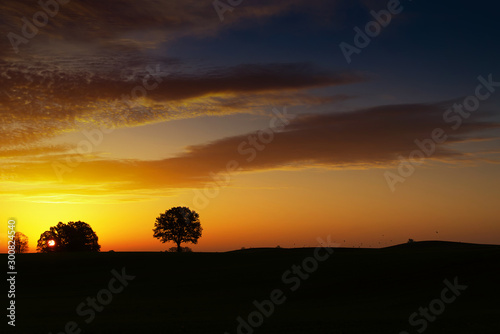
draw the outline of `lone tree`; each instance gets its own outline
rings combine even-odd
[[[16,232],[14,237],[15,247],[15,253],[18,254],[27,252],[29,250],[28,241],[29,241],[28,237],[24,234],[20,232]]]
[[[156,219],[153,231],[154,231],[154,237],[159,239],[163,243],[170,241],[173,241],[177,246],[177,252],[182,252],[181,243],[191,242],[196,245],[202,233],[202,228],[199,219],[199,214],[186,207],[174,207],[159,215]]]
[[[99,252],[101,247],[98,243],[98,237],[91,227],[87,223],[79,221],[75,222],[70,221],[66,224],[60,222],[55,226],[51,227],[48,231],[43,232],[40,237],[37,244],[37,252],[41,252],[45,253],[50,252],[77,252],[82,251]]]

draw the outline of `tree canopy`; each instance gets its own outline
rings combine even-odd
[[[42,233],[37,244],[37,252],[75,252],[82,251],[99,252],[101,247],[98,243],[98,237],[89,224],[81,221],[73,222],[71,221],[66,224],[59,222],[56,226],[52,226],[49,230]]]
[[[17,253],[18,254],[27,252],[29,249],[28,242],[29,240],[27,236],[21,232],[16,232],[14,237],[15,247],[15,253]]]
[[[177,252],[182,252],[181,243],[191,242],[191,243],[196,244],[202,233],[202,227],[199,218],[199,214],[186,207],[174,207],[160,214],[156,219],[153,231],[154,231],[154,237],[159,239],[163,243],[170,241],[173,241],[177,246]]]

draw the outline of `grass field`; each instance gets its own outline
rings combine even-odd
[[[274,305],[274,311],[269,317],[263,316],[263,323],[255,328],[251,327],[239,331],[243,333],[397,333],[404,331],[415,333],[424,325],[412,326],[408,323],[410,315],[441,297],[445,278],[451,282],[457,277],[459,283],[468,287],[432,321],[428,321],[425,333],[500,333],[500,246],[491,246],[438,242],[419,242],[411,244],[379,249],[348,249],[338,248],[305,279],[289,272],[285,281],[281,277],[295,265],[301,265],[304,259],[313,256],[314,248],[292,249],[253,249],[222,253],[127,253],[25,254],[17,256],[16,317],[16,333],[97,333],[238,333],[238,316],[247,319],[249,314],[257,310],[253,304],[270,298],[271,291],[278,289],[283,292],[280,305]],[[89,314],[82,316],[77,314],[76,307],[106,288],[113,277],[112,270],[121,271],[124,267],[127,275],[135,276],[122,291],[112,294],[112,299],[88,324]],[[65,327],[71,320],[77,324],[70,324],[66,332]]]

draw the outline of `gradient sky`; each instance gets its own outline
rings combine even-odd
[[[317,245],[316,237],[328,237],[345,247],[381,247],[413,240],[443,240],[500,244],[500,116],[500,84],[478,90],[487,96],[467,118],[449,108],[475,94],[481,80],[500,82],[500,29],[498,25],[498,5],[490,1],[467,3],[452,1],[402,1],[386,27],[347,62],[339,45],[344,42],[354,46],[355,26],[363,30],[372,19],[371,11],[387,10],[389,1],[309,0],[244,1],[219,17],[211,1],[188,0],[178,1],[73,1],[48,8],[47,25],[37,2],[6,0],[0,4],[0,144],[0,201],[2,222],[15,217],[18,230],[28,235],[32,252],[41,233],[60,222],[83,220],[91,225],[98,236],[103,251],[155,251],[172,247],[153,238],[152,228],[157,215],[174,206],[187,206],[199,213],[204,232],[198,244],[192,247],[198,251],[218,251],[261,246],[301,247]],[[414,167],[414,172],[390,188],[386,175],[400,175],[401,157],[407,159],[418,147],[415,141],[431,140],[435,128],[441,128],[447,139]],[[33,14],[40,19],[36,33],[22,25],[33,21]],[[228,163],[239,168],[228,173]],[[249,136],[258,139],[253,148]],[[1,242],[6,245],[6,233],[2,233]],[[277,120],[276,114],[289,115]]]

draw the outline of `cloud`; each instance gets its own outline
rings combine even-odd
[[[214,36],[220,31],[249,21],[253,24],[260,20],[286,14],[291,11],[306,12],[312,15],[319,15],[325,12],[324,8],[333,7],[332,1],[317,1],[313,3],[303,0],[252,1],[237,7],[237,12],[227,12],[223,23],[221,23],[211,1],[185,0],[181,1],[153,0],[134,1],[130,0],[103,1],[97,0],[82,0],[60,5],[56,15],[50,18],[48,24],[40,28],[36,36],[26,45],[21,45],[21,51],[30,54],[57,45],[62,48],[83,46],[94,51],[112,50],[114,52],[134,52],[155,48],[166,42],[187,36]],[[37,2],[6,0],[0,4],[0,32],[12,32],[22,36],[21,30],[23,23],[21,19],[25,17],[31,20],[34,14],[42,9]],[[0,55],[14,56],[13,50],[8,39],[0,39]]]
[[[22,146],[14,148],[0,148],[0,158],[12,158],[17,157],[28,158],[33,159],[33,157],[42,156],[46,156],[52,154],[59,154],[68,152],[71,149],[75,149],[70,145],[50,145],[42,146],[29,146],[28,147]]]
[[[367,81],[366,75],[349,71],[330,71],[305,63],[245,64],[209,67],[166,56],[173,41],[186,37],[214,37],[233,28],[260,27],[265,20],[289,14],[307,12],[315,17],[336,16],[348,21],[350,13],[337,14],[338,6],[360,6],[349,1],[263,0],[247,1],[225,15],[225,21],[221,23],[210,1],[187,0],[181,1],[82,0],[69,2],[26,44],[21,45],[19,54],[14,53],[8,38],[0,39],[0,150],[1,170],[16,176],[3,180],[12,184],[5,192],[37,194],[69,191],[73,194],[120,193],[130,192],[151,194],[163,189],[197,187],[212,180],[211,174],[225,170],[228,161],[235,160],[246,173],[281,168],[337,168],[378,167],[397,161],[399,155],[407,156],[416,147],[414,139],[428,139],[433,128],[444,127],[449,137],[446,145],[438,146],[432,159],[475,160],[475,156],[461,150],[460,144],[485,139],[485,131],[498,128],[498,124],[470,118],[457,130],[452,130],[441,119],[446,106],[439,104],[388,105],[339,113],[334,111],[334,104],[353,97],[328,89],[329,95],[317,95],[318,88],[341,86]],[[83,156],[68,152],[69,147],[49,145],[51,138],[66,133],[99,127],[130,127],[182,118],[240,113],[266,114],[272,105],[332,107],[330,113],[302,115],[291,122],[287,128],[274,134],[274,139],[261,150],[256,150],[256,159],[247,161],[251,154],[238,152],[238,148],[254,134],[244,134],[186,148],[185,154],[157,161],[109,160],[96,154]],[[23,17],[30,19],[40,8],[38,2],[7,0],[0,3],[0,31],[20,33]],[[54,170],[54,161],[68,167],[67,161],[81,161],[64,171],[64,183],[59,183]],[[144,91],[144,81],[156,87],[134,98],[132,92]],[[368,8],[379,8],[377,0],[360,2]],[[318,22],[306,23],[307,30]],[[490,153],[486,159],[495,161]]]
[[[57,14],[50,18],[45,26],[39,27],[35,36],[19,46],[19,53],[15,54],[7,37],[0,40],[0,146],[13,148],[19,145],[36,145],[45,139],[91,127],[127,127],[182,118],[239,113],[261,113],[270,105],[276,104],[293,106],[302,105],[311,106],[342,101],[346,95],[322,96],[312,94],[308,91],[315,88],[350,84],[366,80],[364,75],[350,71],[334,72],[315,67],[308,63],[243,64],[232,66],[204,67],[179,59],[166,57],[170,41],[189,36],[215,36],[224,29],[274,16],[284,15],[292,11],[305,11],[315,15],[325,6],[332,6],[331,2],[321,1],[311,4],[304,0],[257,1],[238,6],[238,12],[230,13],[222,25],[211,2],[193,0],[177,1],[146,0],[141,2],[126,0],[107,2],[95,0],[84,0],[58,5]],[[6,35],[10,33],[22,35],[23,18],[32,19],[42,8],[38,2],[7,0],[0,3],[0,29]],[[145,78],[149,78],[146,82],[154,87],[143,96]],[[153,72],[162,82],[156,82],[149,76]]]
[[[442,128],[449,137],[445,145],[437,145],[434,154],[429,158],[435,160],[460,161],[476,159],[470,152],[462,152],[457,145],[486,139],[482,132],[500,128],[500,124],[483,121],[479,118],[471,119],[456,130],[443,121],[443,114],[446,109],[442,104],[408,104],[382,106],[341,113],[313,114],[303,115],[294,119],[285,129],[274,133],[273,140],[265,144],[257,138],[258,148],[249,137],[260,138],[254,133],[235,136],[200,145],[187,147],[186,152],[178,156],[157,161],[119,160],[98,160],[82,161],[78,167],[64,171],[64,182],[68,184],[94,184],[97,188],[106,183],[109,190],[118,192],[199,187],[213,180],[213,176],[220,172],[226,172],[228,162],[235,160],[243,172],[251,172],[275,169],[330,168],[375,168],[389,165],[397,161],[399,155],[407,157],[410,152],[418,148],[414,141],[430,138],[433,128]],[[57,184],[53,167],[54,159],[47,159],[45,163],[25,166],[19,169],[22,180],[54,180]],[[58,161],[64,165],[66,160],[62,159]]]
[[[145,64],[145,59],[137,59],[123,72],[123,63],[115,59],[90,59],[79,61],[62,57],[49,60],[44,59],[38,63],[26,62],[0,62],[0,88],[0,122],[0,142],[3,146],[10,145],[29,144],[67,132],[75,131],[88,127],[113,127],[132,126],[174,119],[195,117],[216,114],[249,113],[262,112],[263,108],[274,103],[293,105],[314,105],[341,101],[349,97],[344,95],[334,96],[320,96],[309,94],[307,90],[315,88],[350,84],[367,80],[359,73],[325,71],[305,63],[277,64],[246,64],[230,67],[200,69],[195,73],[183,70],[180,60],[166,59],[160,64]]]
[[[243,169],[248,171],[295,167],[300,168],[313,166],[334,167],[351,167],[359,165],[378,166],[391,163],[398,160],[399,155],[407,156],[410,152],[418,148],[415,143],[416,139],[420,140],[429,139],[434,128],[443,128],[448,135],[447,145],[438,146],[431,158],[457,158],[465,155],[458,150],[447,147],[452,144],[468,142],[485,138],[482,131],[500,128],[500,124],[481,121],[477,119],[469,121],[456,130],[452,130],[450,124],[443,122],[443,114],[446,109],[442,104],[408,104],[404,105],[389,105],[341,113],[316,114],[304,115],[292,121],[284,131],[275,133],[273,141],[265,146],[263,150],[256,149],[256,158],[250,162],[245,161],[252,156],[248,153],[244,156],[238,154],[238,147],[245,142],[250,142],[248,134],[227,138],[208,144],[190,147],[185,155],[163,161],[166,167],[175,161],[176,165],[188,165],[187,161],[196,161],[205,170],[193,171],[192,175],[200,177],[208,174],[208,170],[217,171],[222,169],[231,158],[240,161]],[[192,170],[188,166],[184,166],[183,170]],[[249,149],[251,144],[242,147]]]

